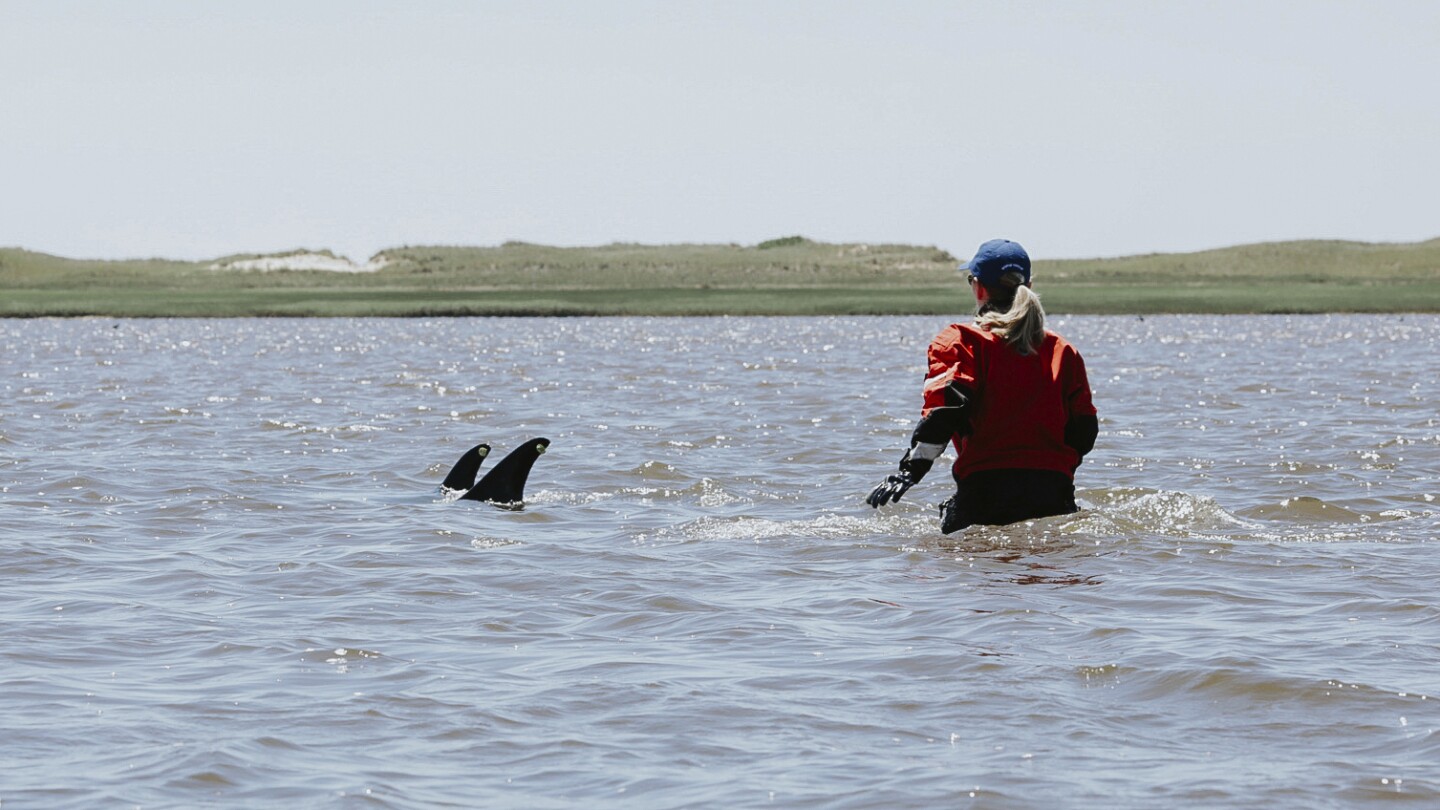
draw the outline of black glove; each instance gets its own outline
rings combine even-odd
[[[881,484],[874,489],[867,498],[867,503],[875,508],[893,501],[897,502],[906,491],[915,483],[907,471],[891,475]]]
[[[903,494],[912,486],[922,480],[933,464],[933,460],[914,458],[908,450],[900,463],[898,472],[887,477],[885,481],[874,489],[865,501],[874,508],[891,502],[898,502]]]

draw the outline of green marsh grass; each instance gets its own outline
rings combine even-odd
[[[371,273],[211,269],[247,255],[200,263],[157,259],[108,261],[70,259],[16,249],[0,249],[0,316],[319,316],[857,314],[945,314],[969,311],[968,291],[955,274],[956,257],[934,247],[817,243],[795,236],[755,245],[612,245],[571,249],[511,242],[497,247],[402,247],[381,252],[386,267]],[[1050,313],[1440,312],[1440,239],[1409,244],[1373,244],[1331,241],[1268,243],[1193,253],[1036,262],[1035,284]]]

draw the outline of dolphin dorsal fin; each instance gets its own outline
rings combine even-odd
[[[490,451],[490,445],[482,443],[465,452],[448,473],[441,486],[445,489],[460,491],[467,491],[473,488],[479,468]]]

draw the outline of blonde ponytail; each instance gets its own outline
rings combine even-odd
[[[1004,275],[998,288],[986,286],[990,297],[977,315],[976,322],[979,327],[995,334],[1022,355],[1029,355],[1034,353],[1045,337],[1045,314],[1037,293],[1023,283],[1023,276],[1015,271]]]

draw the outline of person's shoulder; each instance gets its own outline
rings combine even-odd
[[[987,333],[972,325],[957,323],[952,323],[940,331],[932,341],[932,347],[949,347],[972,344],[978,339],[982,339]]]
[[[1045,343],[1054,345],[1059,348],[1070,347],[1071,345],[1067,339],[1059,333],[1047,327],[1045,330]]]
[[[960,338],[960,333],[961,325],[956,323],[951,323],[940,330],[932,340],[932,345],[948,344],[953,343]]]
[[[1065,338],[1060,334],[1047,328],[1045,334],[1046,336],[1043,345],[1049,348],[1049,354],[1065,354],[1069,355],[1080,356],[1079,350]]]

